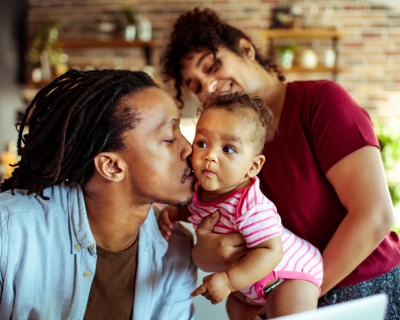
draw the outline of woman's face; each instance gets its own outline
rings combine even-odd
[[[248,51],[242,56],[235,53],[224,47],[220,47],[215,57],[210,51],[206,49],[199,51],[195,51],[191,54],[192,58],[182,60],[183,66],[181,72],[183,80],[183,86],[198,96],[201,101],[205,100],[207,94],[214,92],[218,93],[223,92],[245,91],[250,93],[257,94],[262,85],[258,71],[260,68],[265,71],[261,66],[254,58],[254,51]]]

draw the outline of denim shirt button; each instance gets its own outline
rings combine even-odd
[[[91,272],[89,271],[85,271],[84,273],[84,277],[90,277],[91,276]]]

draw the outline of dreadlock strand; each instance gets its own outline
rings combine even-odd
[[[44,190],[54,184],[63,182],[85,184],[91,176],[94,168],[93,160],[98,153],[105,150],[110,151],[123,149],[124,145],[122,133],[135,127],[137,116],[137,112],[119,113],[118,108],[121,97],[149,87],[157,87],[153,80],[144,72],[123,70],[100,70],[84,71],[70,70],[39,91],[27,108],[18,128],[18,153],[22,156],[11,176],[0,185],[0,191],[19,189],[26,189],[28,194],[35,194],[45,199]],[[29,132],[24,135],[23,131],[25,127],[29,127]]]

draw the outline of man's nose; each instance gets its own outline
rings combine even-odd
[[[191,155],[192,153],[192,146],[186,138],[182,135],[182,145],[183,143],[181,150],[181,159],[186,161]]]

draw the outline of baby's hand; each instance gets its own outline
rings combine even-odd
[[[207,276],[203,278],[203,284],[198,287],[195,291],[191,293],[191,297],[194,297],[200,294],[204,296],[206,299],[210,300],[212,304],[216,304],[224,300],[233,290],[229,279],[226,272],[219,272]]]
[[[161,210],[158,220],[159,230],[160,228],[161,233],[166,240],[169,240],[169,238],[171,234],[171,230],[173,227],[178,215],[178,208],[171,206],[167,206]]]

